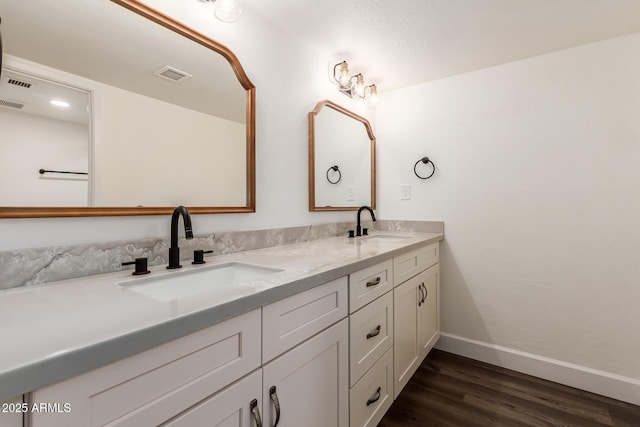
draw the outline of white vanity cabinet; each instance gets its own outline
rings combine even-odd
[[[0,427],[23,427],[23,412],[28,412],[28,405],[23,401],[23,397],[21,396],[1,402],[0,403]]]
[[[349,367],[348,360],[347,278],[344,277],[263,307],[263,421],[265,426],[272,426],[278,423],[278,427],[324,427],[329,426],[348,427],[348,371]]]
[[[53,412],[31,412],[32,427],[87,427],[108,425],[122,427],[127,426],[136,427],[148,425],[160,425],[252,371],[260,367],[261,341],[261,310],[257,309],[130,357],[59,383],[32,392],[33,403],[59,403],[64,410]],[[253,393],[260,393],[259,387]]]
[[[278,426],[348,427],[348,363],[347,278],[344,277],[246,313],[144,352],[70,379],[32,392],[33,402],[57,403],[70,410],[53,413],[31,413],[32,427],[82,427],[105,426],[115,427],[164,426],[209,426],[242,427],[257,426],[259,418],[265,426],[273,426],[279,417]]]
[[[32,412],[25,417],[30,427],[171,426],[278,427],[375,427],[439,337],[439,268],[438,243],[433,243],[401,254],[335,280],[263,306],[141,353],[33,392],[29,396],[29,404],[46,403],[59,410]],[[0,427],[22,427],[22,416],[0,417]]]
[[[414,251],[400,258],[400,262],[405,262],[408,258],[413,265],[412,270],[416,275],[397,285],[394,289],[394,387],[395,398],[399,394],[438,339],[440,334],[439,319],[439,286],[440,280],[437,253],[437,243],[421,250]],[[424,257],[425,254],[433,255],[435,252],[436,256]]]

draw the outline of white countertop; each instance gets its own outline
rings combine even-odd
[[[130,270],[68,280],[47,284],[0,291],[0,330],[2,342],[0,353],[0,401],[79,374],[150,348],[229,318],[346,275],[421,245],[442,240],[444,235],[437,233],[375,233],[409,236],[399,242],[337,237],[206,258],[207,264],[194,266],[185,261],[181,270],[168,270],[163,266],[150,267],[151,274],[133,277]],[[167,274],[176,274],[231,261],[236,261],[283,269],[260,280],[245,282],[224,293],[206,292],[172,301],[158,301],[116,283]]]

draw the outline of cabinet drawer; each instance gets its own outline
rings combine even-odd
[[[263,364],[342,319],[347,315],[347,276],[263,307]]]
[[[161,427],[184,427],[207,426],[215,427],[224,426],[255,426],[251,408],[252,399],[256,399],[256,409],[262,417],[262,370],[258,370],[245,378],[212,396],[201,403],[179,415]]]
[[[381,420],[393,402],[393,350],[389,349],[350,391],[350,427],[375,427]]]
[[[350,316],[350,385],[353,386],[367,370],[371,368],[375,363],[393,344],[393,293],[389,292],[354,314]]]
[[[34,402],[69,402],[72,408],[70,413],[33,413],[32,425],[49,427],[79,425],[88,426],[128,426],[155,425],[188,408],[260,366],[260,310],[258,309],[120,361],[54,385],[35,391]]]
[[[351,274],[349,277],[349,312],[352,313],[374,300],[393,288],[393,259],[384,262],[359,271]]]
[[[433,243],[433,244],[425,246],[395,257],[393,261],[394,286],[397,286],[431,266],[439,262],[439,243]]]

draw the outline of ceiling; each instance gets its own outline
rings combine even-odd
[[[374,0],[245,0],[247,10],[257,13],[284,31],[315,45],[328,54],[327,61],[345,59],[350,62],[352,73],[362,72],[369,83],[377,83],[381,91],[399,88],[597,41],[640,31],[640,0]]]

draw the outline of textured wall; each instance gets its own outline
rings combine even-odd
[[[640,107],[640,33],[553,53],[392,92],[382,97],[378,113],[380,213],[385,218],[445,220],[447,234],[442,250],[442,302],[443,330],[447,333],[640,380],[639,300],[640,219],[640,167],[640,122],[637,118]],[[439,168],[433,178],[422,182],[413,175],[413,164],[424,155],[431,157]],[[400,185],[412,184],[412,200],[400,200]]]

